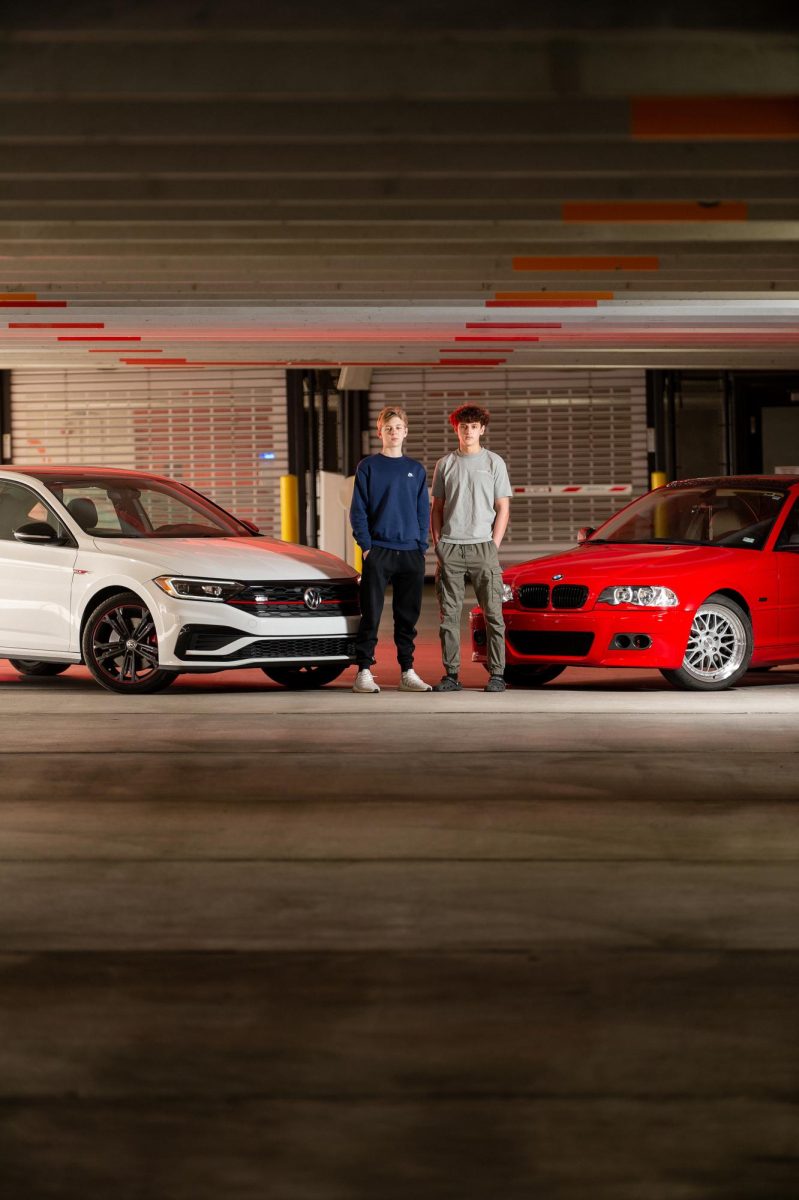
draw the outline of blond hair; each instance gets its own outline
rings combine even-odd
[[[406,411],[402,407],[396,406],[387,406],[382,409],[378,415],[376,424],[379,433],[386,422],[395,417],[402,421],[406,428],[408,427],[408,420]]]

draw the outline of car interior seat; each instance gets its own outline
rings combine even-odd
[[[86,497],[77,497],[67,503],[67,510],[84,532],[91,532],[97,526],[98,514],[94,501]]]
[[[751,516],[747,519],[742,512],[729,504],[723,507],[714,509],[710,521],[709,541],[715,542],[720,540],[727,535],[738,532],[751,522]]]

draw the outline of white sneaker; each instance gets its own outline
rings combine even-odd
[[[431,686],[421,679],[413,669],[401,672],[399,690],[415,692],[430,692],[433,690]]]
[[[358,671],[352,690],[357,693],[380,693],[380,688],[374,678],[370,669],[366,668]]]

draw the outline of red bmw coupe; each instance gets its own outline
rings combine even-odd
[[[597,529],[581,530],[576,548],[511,567],[503,573],[508,683],[518,686],[541,686],[570,666],[657,668],[676,687],[714,691],[734,685],[748,670],[799,661],[799,476],[697,478],[669,484],[632,502]],[[471,615],[473,660],[486,662],[486,633],[483,612],[476,608]]]

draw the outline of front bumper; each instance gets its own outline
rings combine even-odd
[[[354,661],[354,641],[359,623],[359,615],[319,615],[315,613],[299,617],[266,617],[253,615],[223,603],[176,599],[167,596],[153,585],[150,596],[158,630],[159,667],[186,672],[250,667],[278,663]]]
[[[681,608],[660,609],[620,606],[601,606],[581,611],[525,610],[510,604],[503,608],[506,630],[506,660],[509,665],[532,665],[553,664],[598,667],[627,667],[675,669],[681,667],[694,613]],[[473,662],[487,662],[485,624],[483,612],[476,607],[470,614]],[[621,635],[631,643],[625,650],[613,645]],[[635,635],[648,646],[639,649],[635,644]]]

